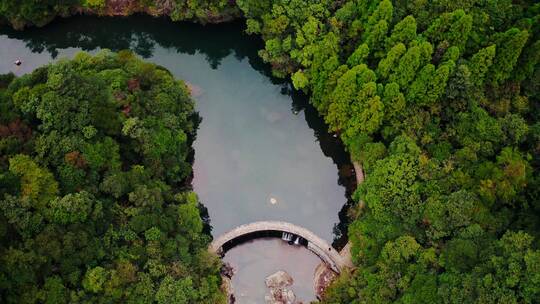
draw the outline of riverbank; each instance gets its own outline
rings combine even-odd
[[[9,1],[0,9],[0,22],[9,25],[15,29],[22,30],[27,27],[34,26],[41,27],[46,25],[56,18],[61,17],[65,18],[78,15],[93,15],[102,17],[106,16],[115,17],[122,16],[124,17],[136,14],[145,14],[156,17],[169,17],[173,21],[189,21],[203,24],[210,23],[214,24],[217,23],[229,22],[242,16],[241,10],[230,1],[207,1],[203,4],[195,5],[180,3],[170,0],[155,1],[150,4],[144,1],[136,0],[103,0],[91,1],[83,0],[79,3],[62,5],[58,4],[54,6],[42,5],[31,2],[26,4],[25,1],[9,3]]]

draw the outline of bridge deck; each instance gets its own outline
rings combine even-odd
[[[248,224],[242,225],[216,238],[209,246],[209,250],[216,253],[220,252],[224,244],[237,238],[242,236],[256,232],[269,231],[278,231],[291,233],[301,237],[308,241],[308,248],[316,254],[336,272],[340,272],[341,269],[352,266],[352,262],[345,258],[326,241],[305,228],[287,222],[275,221],[261,221]]]

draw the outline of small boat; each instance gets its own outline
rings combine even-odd
[[[13,63],[17,66],[18,66],[22,65],[22,61],[19,59],[18,59]]]

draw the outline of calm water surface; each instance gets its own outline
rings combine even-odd
[[[232,283],[237,303],[248,304],[258,304],[263,303],[264,295],[269,292],[264,283],[265,277],[280,270],[286,270],[294,280],[292,288],[297,298],[304,301],[314,300],[313,293],[313,280],[314,270],[320,262],[319,258],[313,254],[309,254],[304,247],[299,247],[291,246],[279,239],[271,238],[266,239],[258,239],[233,248],[228,252],[224,259],[226,262],[236,266],[236,272],[232,279]]]
[[[166,67],[177,77],[185,80],[193,87],[198,110],[203,119],[194,145],[195,154],[193,187],[208,210],[213,235],[217,236],[239,225],[259,220],[283,220],[305,227],[331,242],[335,235],[341,209],[347,201],[345,188],[338,176],[338,168],[347,168],[348,160],[340,144],[326,132],[326,127],[301,95],[291,90],[290,85],[269,77],[268,67],[257,57],[257,50],[261,48],[261,40],[245,35],[241,23],[206,27],[145,17],[102,19],[85,17],[58,21],[44,28],[17,32],[6,28],[0,29],[0,73],[14,72],[21,75],[58,58],[69,57],[81,50],[93,52],[106,48],[113,50],[130,49],[146,59]],[[226,258],[238,271],[233,282],[238,293],[245,294],[238,303],[260,303],[265,292],[263,280],[265,276],[281,269],[290,272],[296,280],[295,289],[304,301],[312,299],[312,274],[318,259],[305,249],[288,246],[278,240],[257,240],[237,247],[228,252]],[[23,62],[22,67],[15,67],[12,62],[19,57]]]

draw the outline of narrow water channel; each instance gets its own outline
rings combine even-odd
[[[334,228],[340,221],[339,214],[347,200],[345,181],[350,170],[346,154],[338,141],[326,132],[326,128],[314,110],[302,95],[293,91],[288,83],[281,83],[269,76],[268,67],[257,57],[257,50],[261,48],[261,40],[243,34],[242,23],[213,26],[202,26],[137,16],[128,18],[106,18],[78,17],[57,21],[43,28],[16,32],[6,28],[0,29],[0,73],[14,72],[21,75],[58,58],[68,57],[81,50],[92,52],[107,48],[116,51],[129,48],[146,59],[168,68],[175,76],[188,82],[192,88],[202,120],[194,146],[195,153],[193,186],[203,205],[207,208],[213,235],[217,236],[239,225],[259,220],[283,220],[305,227],[330,242],[340,233]],[[295,280],[294,288],[300,299],[306,302],[313,299],[312,275],[318,260],[312,253],[303,248],[296,248],[278,240],[264,240],[251,241],[232,249],[224,259],[237,269],[233,282],[239,303],[262,303],[264,298],[264,277],[278,270],[288,270]],[[12,64],[18,57],[24,62],[19,68]],[[346,174],[338,175],[339,169]]]

